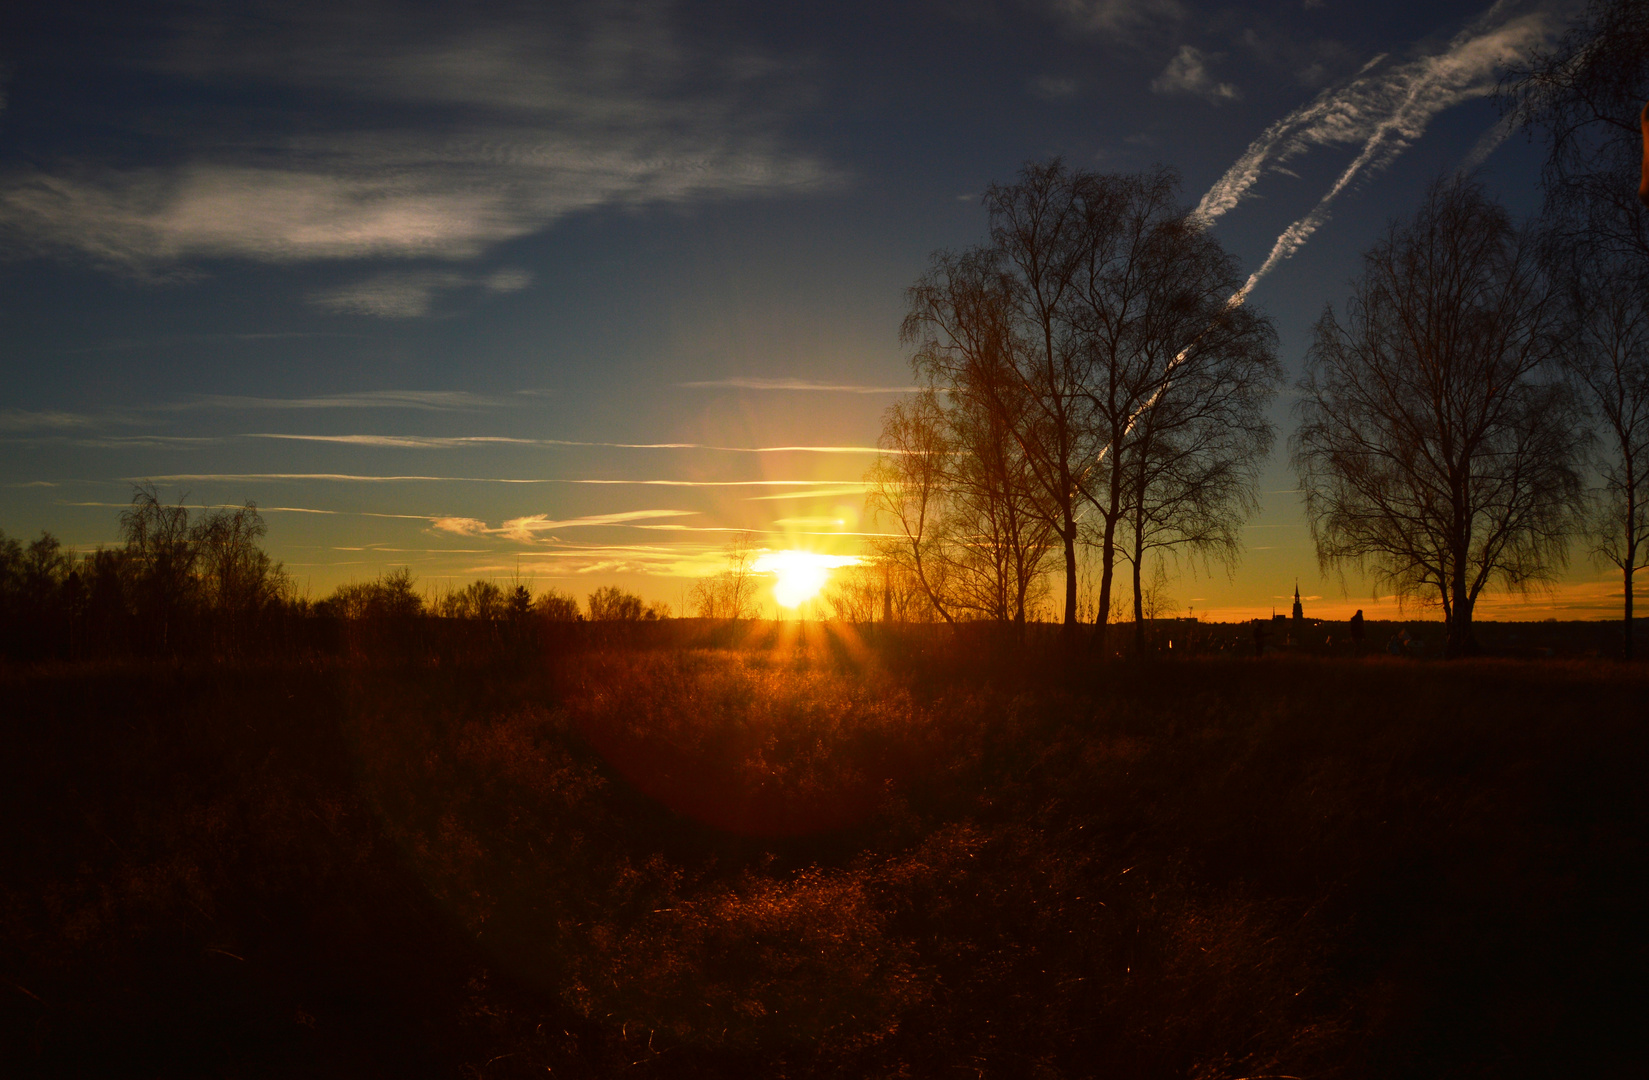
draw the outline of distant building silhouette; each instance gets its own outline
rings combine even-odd
[[[1297,626],[1303,623],[1303,609],[1300,595],[1297,583],[1296,584],[1292,608],[1292,619],[1295,625]]]

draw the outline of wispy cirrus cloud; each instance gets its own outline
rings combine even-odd
[[[837,392],[859,394],[913,393],[920,388],[913,386],[894,386],[835,383],[793,378],[728,377],[723,379],[694,381],[678,383],[680,387],[696,389],[721,389],[725,388],[761,391]]]
[[[737,453],[769,454],[774,453],[872,454],[887,452],[873,446],[851,445],[787,445],[763,447],[743,447],[691,442],[641,443],[525,438],[498,436],[409,436],[350,434],[324,435],[273,433],[248,433],[247,438],[317,442],[404,449],[446,449],[500,445],[556,447],[579,447],[654,450],[702,450]]]
[[[659,509],[630,511],[588,515],[575,518],[556,520],[547,515],[533,515],[507,520],[498,531],[502,535],[519,540],[529,540],[558,529],[628,525],[668,518],[699,516],[697,511]]]
[[[581,517],[557,519],[546,514],[530,515],[506,520],[498,527],[489,526],[485,521],[464,517],[439,517],[431,519],[431,526],[439,531],[471,536],[496,535],[519,541],[532,541],[552,531],[572,528],[631,525],[641,522],[680,517],[698,516],[700,512],[674,509],[654,509],[586,515]]]
[[[126,450],[141,448],[189,449],[221,444],[223,439],[210,436],[173,436],[153,434],[147,435],[79,437],[54,437],[51,441],[84,448]]]
[[[576,3],[527,8],[406,8],[384,4],[267,3],[173,13],[166,41],[128,59],[159,76],[224,90],[223,101],[256,94],[260,106],[233,115],[239,138],[223,138],[224,118],[204,125],[185,112],[168,117],[166,100],[139,102],[129,123],[152,126],[156,110],[170,125],[171,153],[150,163],[79,158],[0,174],[0,222],[17,250],[69,252],[147,275],[196,260],[231,258],[275,263],[368,258],[473,259],[497,244],[533,233],[578,211],[811,191],[840,182],[839,171],[787,143],[783,129],[807,96],[786,65],[729,40],[694,40],[664,6],[651,3]],[[407,317],[446,283],[428,278],[391,288],[381,282],[320,299],[353,310]],[[118,102],[100,121],[119,124]]]
[[[774,501],[798,498],[861,495],[867,490],[869,485],[862,483],[843,483],[823,485],[813,489],[748,497],[746,501]]]
[[[295,482],[309,481],[376,484],[387,483],[488,483],[518,485],[560,484],[610,486],[657,486],[693,488],[783,487],[862,491],[864,484],[848,485],[841,481],[801,479],[715,480],[552,478],[515,478],[415,475],[373,475],[334,473],[193,473],[124,478],[131,482],[149,481],[167,483],[235,482],[244,481]]]
[[[216,394],[198,395],[184,400],[131,406],[93,413],[46,409],[0,408],[0,433],[49,433],[64,437],[89,429],[120,425],[137,425],[153,422],[155,414],[213,410],[359,410],[370,409],[448,412],[472,412],[520,406],[551,391],[519,391],[505,396],[453,390],[389,390],[313,395],[293,398]],[[312,440],[410,446],[421,445],[415,437],[375,436],[320,436],[258,433],[240,437]],[[199,437],[146,434],[126,436],[98,435],[99,444],[115,445],[123,441],[178,442],[221,441],[222,437]],[[536,443],[544,440],[514,440],[504,437],[476,436],[448,442],[461,443],[507,442]]]
[[[61,431],[86,428],[98,422],[97,418],[86,414],[54,410],[42,410],[0,409],[0,432],[13,432],[47,430]]]
[[[357,434],[320,435],[288,433],[247,433],[244,438],[308,442],[402,449],[443,449],[495,445],[540,445],[543,440],[498,436],[466,436],[462,437],[408,436]]]

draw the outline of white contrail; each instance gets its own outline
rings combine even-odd
[[[1202,198],[1193,214],[1207,225],[1237,205],[1265,173],[1314,146],[1362,143],[1359,153],[1308,214],[1291,224],[1278,238],[1265,261],[1227,301],[1227,310],[1243,305],[1255,285],[1277,265],[1294,254],[1329,217],[1330,205],[1358,176],[1385,168],[1423,134],[1434,115],[1463,102],[1493,94],[1501,68],[1551,37],[1548,12],[1508,14],[1518,0],[1500,0],[1450,40],[1442,52],[1386,68],[1387,53],[1374,57],[1345,85],[1322,92],[1316,99],[1268,127]],[[1153,393],[1130,417],[1117,441],[1123,440],[1172,385],[1175,373],[1198,343],[1193,340],[1168,363]],[[1481,138],[1463,167],[1475,167],[1510,133],[1502,122]],[[1106,444],[1084,475],[1102,462],[1113,444]]]
[[[1309,213],[1289,226],[1279,237],[1267,258],[1232,299],[1240,304],[1260,279],[1297,251],[1328,218],[1330,205],[1354,180],[1387,167],[1423,134],[1433,116],[1455,105],[1492,94],[1503,66],[1550,39],[1552,22],[1549,11],[1514,13],[1515,0],[1500,0],[1449,41],[1441,52],[1387,67],[1385,55],[1374,58],[1345,85],[1325,91],[1312,102],[1269,127],[1204,196],[1194,213],[1209,223],[1238,204],[1266,171],[1316,146],[1362,143],[1358,154]],[[1474,149],[1469,162],[1474,165],[1498,144],[1499,126]]]

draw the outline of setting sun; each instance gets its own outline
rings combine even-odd
[[[753,565],[757,572],[775,574],[776,580],[773,590],[775,599],[782,607],[795,608],[816,596],[828,581],[831,569],[857,564],[861,560],[853,556],[835,556],[800,550],[785,550],[762,554]]]

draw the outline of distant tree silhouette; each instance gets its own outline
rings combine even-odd
[[[902,569],[919,585],[931,607],[947,622],[957,621],[948,604],[947,561],[936,553],[945,541],[946,478],[952,446],[946,435],[944,419],[934,391],[925,389],[909,401],[897,402],[885,413],[879,445],[884,452],[867,474],[867,505],[873,514],[897,528],[897,538],[884,545],[883,558]]]
[[[268,530],[254,503],[249,502],[241,507],[212,509],[191,527],[191,537],[196,547],[201,602],[211,614],[216,645],[220,650],[241,648],[256,619],[284,596],[290,586],[283,568],[261,549],[259,542]]]
[[[290,580],[258,545],[266,530],[255,506],[211,509],[194,518],[185,504],[166,505],[152,486],[140,484],[120,518],[123,546],[79,556],[47,532],[25,546],[0,534],[0,613],[28,653],[43,655],[110,655],[128,651],[172,653],[208,648],[220,654],[243,649],[271,614],[285,609]]]
[[[552,587],[533,600],[532,611],[541,618],[554,622],[578,622],[581,616],[578,600],[571,594]]]
[[[755,618],[759,612],[754,565],[757,553],[754,536],[746,531],[733,536],[724,549],[725,568],[715,575],[701,579],[695,583],[688,597],[689,608],[700,618],[741,620]]]
[[[86,589],[80,571],[80,560],[53,535],[45,531],[27,545],[0,532],[0,619],[5,625],[9,648],[23,654],[44,655],[72,650],[71,638],[77,624],[82,624],[86,606]]]
[[[121,534],[135,571],[138,618],[148,627],[153,644],[162,651],[170,650],[176,626],[191,606],[196,588],[195,572],[201,553],[182,495],[177,505],[165,505],[152,485],[138,485],[134,490],[129,507],[120,516]]]
[[[1594,557],[1613,565],[1624,575],[1625,655],[1633,653],[1633,577],[1649,556],[1649,387],[1645,387],[1649,261],[1649,104],[1649,0],[1595,0],[1554,49],[1536,54],[1509,74],[1501,91],[1512,116],[1545,138],[1549,149],[1543,177],[1548,265],[1565,283],[1571,318],[1565,333],[1567,366],[1600,437],[1596,463],[1601,483],[1588,518]]]
[[[875,562],[867,562],[834,570],[821,594],[834,620],[855,624],[866,624],[877,620],[883,610],[885,567]]]
[[[636,621],[642,619],[644,614],[644,602],[640,596],[615,586],[604,586],[591,593],[588,598],[589,615],[592,621]]]
[[[1588,524],[1594,558],[1620,569],[1623,583],[1624,656],[1633,657],[1634,578],[1637,570],[1649,565],[1649,262],[1635,269],[1621,260],[1595,261],[1586,249],[1566,244],[1555,264],[1566,283],[1570,319],[1563,332],[1565,364],[1599,435],[1594,462],[1600,484],[1589,507]]]
[[[1474,652],[1473,611],[1481,591],[1493,580],[1515,589],[1543,579],[1563,562],[1581,491],[1576,465],[1583,440],[1569,394],[1558,374],[1559,299],[1538,264],[1534,231],[1518,228],[1473,180],[1437,180],[1412,220],[1394,224],[1367,253],[1342,325],[1330,307],[1319,320],[1301,389],[1301,419],[1292,450],[1320,563],[1364,567],[1395,591],[1441,604],[1447,624],[1447,654],[1457,656]]]
[[[492,581],[478,580],[470,583],[461,589],[450,591],[435,603],[435,612],[442,617],[495,621],[507,615],[507,599],[503,590]]]
[[[322,613],[349,620],[366,619],[370,620],[405,621],[424,615],[424,599],[414,588],[415,582],[409,568],[403,567],[382,573],[376,581],[341,585],[318,606]]]
[[[1161,168],[1144,174],[1090,177],[1084,202],[1093,242],[1085,247],[1073,295],[1072,318],[1084,347],[1083,382],[1097,454],[1079,477],[1083,497],[1095,511],[1100,568],[1095,644],[1105,650],[1117,557],[1131,525],[1139,548],[1188,544],[1217,549],[1216,537],[1247,514],[1255,470],[1271,439],[1262,409],[1280,379],[1271,324],[1253,308],[1228,302],[1244,281],[1234,260],[1179,200],[1179,177]],[[1141,596],[1136,556],[1136,627]]]

